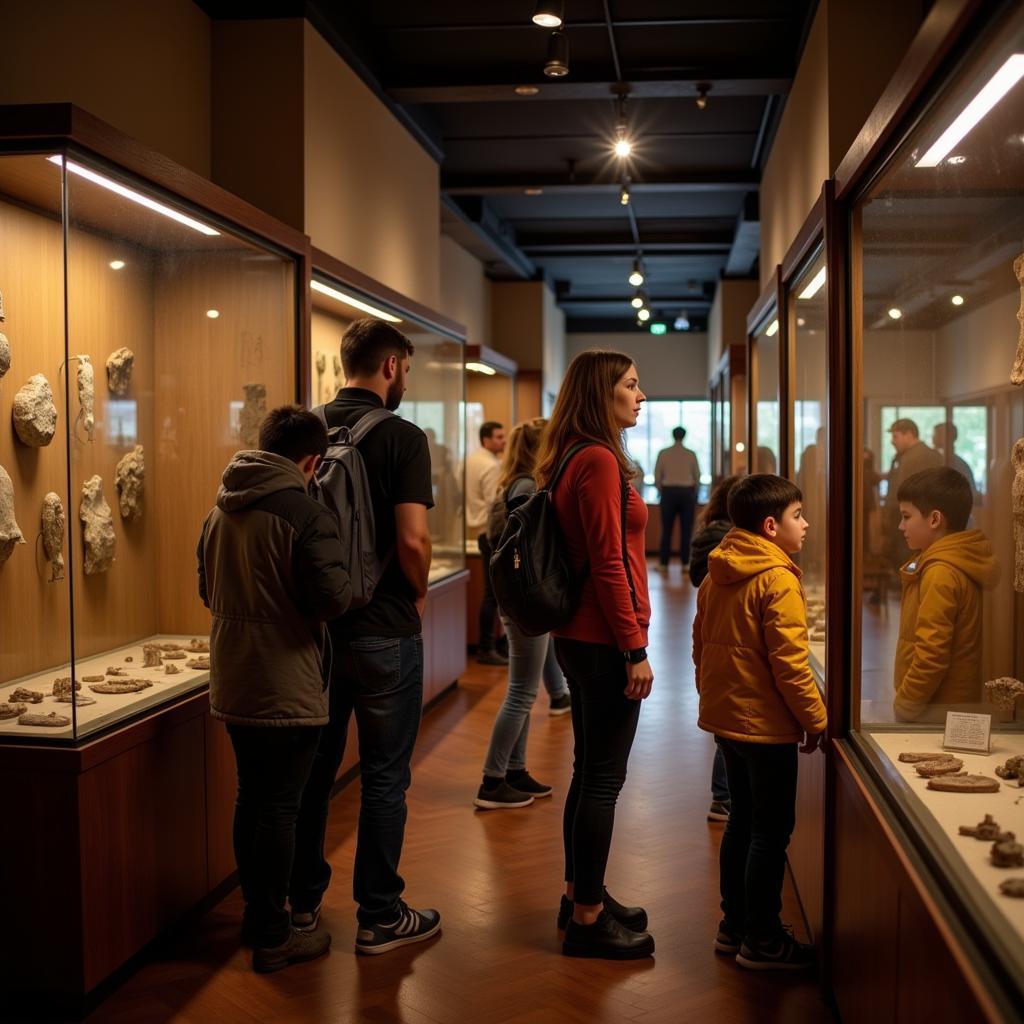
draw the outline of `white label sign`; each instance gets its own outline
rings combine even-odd
[[[989,753],[991,744],[991,715],[949,711],[946,716],[943,749],[971,752]]]

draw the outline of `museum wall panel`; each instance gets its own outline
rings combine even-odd
[[[441,307],[451,317],[466,327],[466,344],[492,346],[491,283],[484,274],[484,264],[447,235],[440,238],[440,277]]]

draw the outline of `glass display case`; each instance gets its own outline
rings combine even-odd
[[[776,309],[772,307],[758,324],[750,338],[750,379],[753,392],[751,404],[752,428],[752,442],[756,448],[753,463],[755,473],[778,473],[781,462],[780,376],[780,325]]]
[[[855,743],[933,869],[961,908],[960,921],[1003,959],[1019,982],[1024,972],[1024,859],[1016,842],[995,843],[1001,832],[1024,833],[1024,682],[1024,365],[1024,9],[1010,5],[987,27],[855,200],[849,222],[853,388],[853,647],[851,716]],[[944,728],[950,711],[992,716],[990,752],[944,750]],[[921,758],[941,756],[957,761],[920,765]],[[811,402],[820,389],[820,378],[805,389]],[[975,828],[989,814],[996,825]]]
[[[315,267],[311,284],[312,307],[309,392],[313,405],[331,401],[344,382],[340,356],[342,336],[351,322],[365,315],[377,316],[395,324],[415,345],[408,388],[396,414],[419,426],[426,434],[431,457],[434,506],[427,515],[434,549],[429,578],[431,585],[460,571],[465,567],[463,489],[464,441],[464,347],[462,339],[396,306],[358,289]]]
[[[196,544],[205,515],[215,501],[222,472],[235,450],[255,446],[258,422],[264,410],[296,399],[297,260],[83,152],[61,147],[44,152],[0,155],[0,407],[10,426],[0,437],[0,740],[74,742],[209,683],[209,616],[197,593]]]
[[[709,383],[712,423],[712,473],[715,482],[730,474],[745,473],[747,465],[747,358],[746,347],[742,345],[731,345],[722,357]]]

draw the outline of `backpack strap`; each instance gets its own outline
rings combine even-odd
[[[357,445],[379,424],[394,417],[394,413],[382,407],[365,413],[350,429],[351,444]]]
[[[321,404],[311,410],[322,422],[327,430],[330,431],[330,426],[327,420],[325,409],[325,405]]]
[[[551,480],[548,484],[547,490],[552,493],[567,467],[571,459],[579,452],[586,448],[594,446],[596,442],[586,441],[579,441],[569,447],[562,457]]]

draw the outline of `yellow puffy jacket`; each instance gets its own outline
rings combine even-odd
[[[700,702],[699,727],[720,736],[754,743],[784,743],[801,741],[803,734],[823,732],[827,723],[826,711],[808,663],[808,641],[805,603],[798,568],[780,547],[763,537],[734,527],[709,557],[709,572],[698,593],[698,609],[693,628],[693,651]]]
[[[899,634],[894,671],[895,696],[894,709],[898,720],[920,719],[930,706],[981,703],[982,591],[996,586],[1000,573],[990,543],[981,530],[973,529],[946,534],[901,568],[902,593]]]

